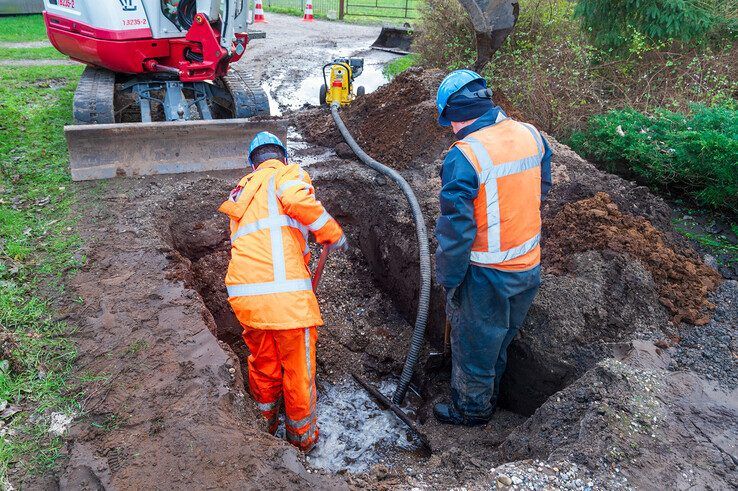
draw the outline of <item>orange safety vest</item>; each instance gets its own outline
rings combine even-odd
[[[470,258],[471,262],[476,265],[514,271],[526,270],[540,264],[540,249],[541,217],[540,213],[541,193],[541,162],[545,151],[540,133],[532,125],[505,118],[497,123],[474,132],[455,144],[472,164],[476,170],[479,183],[479,191],[474,203],[474,215],[477,226],[477,231]]]
[[[310,255],[307,239],[309,230],[314,233],[318,242],[332,244],[344,239],[342,229],[314,197],[314,189],[307,173],[297,164],[286,165],[277,160],[268,160],[260,165],[257,170],[243,178],[239,183],[241,190],[235,199],[224,202],[218,210],[230,216],[231,245],[231,257],[225,281],[231,306],[238,319],[243,325],[259,329],[289,329],[323,325],[317,301],[311,286],[311,275],[308,267]]]

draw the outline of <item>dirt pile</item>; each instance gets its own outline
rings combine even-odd
[[[420,160],[432,162],[454,142],[450,129],[438,126],[435,99],[436,90],[446,73],[439,70],[425,70],[413,68],[400,74],[389,84],[383,86],[367,96],[358,98],[349,106],[341,109],[341,117],[351,130],[353,136],[368,154],[397,169],[405,169]],[[325,146],[335,146],[341,141],[331,117],[325,110],[306,111],[298,117],[299,128],[307,139]],[[495,94],[495,102],[507,110],[510,109],[508,100],[501,94]]]
[[[574,253],[592,250],[607,250],[627,254],[641,262],[653,277],[662,303],[672,313],[672,323],[688,322],[697,325],[703,325],[710,321],[709,311],[715,307],[708,299],[708,295],[720,284],[721,278],[717,271],[703,263],[692,251],[679,252],[668,245],[664,235],[647,220],[641,217],[624,214],[607,194],[600,192],[593,197],[564,205],[563,209],[552,219],[546,222],[546,241],[543,250],[544,263],[550,273],[571,272],[571,259]]]

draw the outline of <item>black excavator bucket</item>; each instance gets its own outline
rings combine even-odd
[[[412,34],[412,30],[408,25],[400,27],[396,26],[383,26],[381,31],[376,41],[370,46],[372,48],[399,54],[408,54],[411,52]]]
[[[489,62],[493,54],[500,48],[507,37],[513,30],[519,14],[519,5],[518,0],[458,0],[469,14],[476,34],[477,52],[477,59],[474,65],[475,71],[481,71]]]

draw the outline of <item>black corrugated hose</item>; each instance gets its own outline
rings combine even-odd
[[[428,238],[426,226],[420,206],[412,189],[405,179],[395,170],[380,163],[364,152],[354,139],[341,119],[338,113],[339,105],[335,102],[331,107],[332,116],[340,132],[357,157],[366,165],[390,178],[401,188],[407,199],[411,209],[416,228],[419,251],[420,273],[420,292],[415,324],[410,347],[402,372],[398,386],[393,397],[393,402],[398,405],[402,404],[410,383],[414,368],[422,348],[428,316],[431,287],[431,270]]]

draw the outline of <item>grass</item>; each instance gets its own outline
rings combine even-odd
[[[5,17],[0,17],[0,42],[23,42],[46,41],[47,37],[42,15],[9,16]]]
[[[409,68],[418,64],[418,56],[414,54],[409,54],[393,60],[383,67],[383,74],[391,80],[401,73]]]
[[[64,278],[78,267],[83,259],[75,257],[80,244],[70,212],[73,201],[67,169],[67,152],[62,126],[70,121],[73,93],[82,68],[74,66],[45,66],[41,67],[0,67],[0,334],[3,362],[0,366],[0,403],[21,410],[11,419],[5,420],[7,432],[0,440],[0,483],[4,480],[11,466],[22,472],[41,472],[53,466],[63,440],[48,433],[51,412],[70,414],[79,411],[78,396],[70,388],[70,374],[76,351],[68,336],[73,327],[54,319],[53,299],[65,293]]]
[[[346,0],[346,14],[343,21],[361,23],[382,23],[401,24],[405,22],[412,22],[417,16],[417,0],[408,0],[407,18],[405,15],[405,0]],[[264,0],[264,11],[300,16],[304,13],[302,0]],[[334,11],[337,17],[339,10],[339,0],[313,0],[313,13],[316,18],[326,19],[329,11]]]
[[[13,60],[27,60],[50,59],[66,59],[67,56],[59,52],[53,47],[41,47],[37,48],[0,48],[0,59]]]

